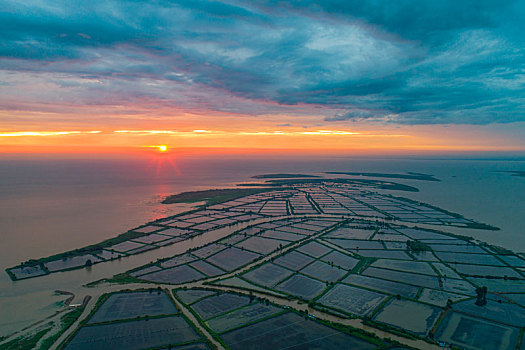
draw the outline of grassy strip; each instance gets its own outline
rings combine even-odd
[[[442,231],[432,228],[422,228],[418,226],[415,224],[413,228],[415,228],[414,229],[427,231],[454,238],[472,243],[474,239],[473,237],[464,235],[461,235],[453,233]],[[399,224],[388,224],[389,228],[390,228],[396,231],[401,234],[403,234],[398,230],[401,229],[412,228],[408,226]],[[407,240],[409,239],[411,238],[407,238]]]
[[[486,243],[482,242],[484,243],[480,243],[480,246],[486,247],[493,251],[495,254],[504,255],[514,255],[514,251],[513,253],[511,250],[498,246]]]
[[[524,336],[524,330],[522,327],[519,332],[518,338],[518,342],[516,346],[516,350],[520,350],[522,347],[524,339],[523,334]]]
[[[282,309],[282,310],[274,314],[268,315],[258,319],[253,320],[249,322],[227,330],[222,332],[222,334],[229,332],[232,332],[241,328],[243,328],[258,323],[280,316],[289,312],[289,309]],[[262,304],[264,302],[260,301],[258,303]]]
[[[365,179],[349,179],[338,178],[334,179],[290,179],[270,180],[266,182],[273,185],[282,186],[291,186],[301,184],[306,184],[313,183],[317,184],[330,182],[331,183],[338,183],[360,185],[367,186],[371,186],[377,188],[391,190],[395,190],[413,192],[418,192],[419,190],[415,187],[397,183],[379,180]]]
[[[379,304],[372,312],[368,317],[371,318],[375,317],[386,305],[389,302],[394,298],[393,296],[389,296]],[[400,297],[396,298],[398,299],[398,300],[402,298]],[[377,291],[374,291],[373,289],[373,291],[377,293]]]
[[[521,177],[525,177],[525,171],[498,171],[496,172],[502,173],[506,173],[511,174],[511,176]]]
[[[511,174],[513,176],[521,177],[525,177],[525,171],[513,170],[503,170],[499,171],[496,172],[500,173],[504,173]]]
[[[221,290],[204,287],[193,287],[189,288],[185,286],[177,288],[173,289],[172,288],[173,297],[180,301],[183,305],[189,306],[194,304],[206,298],[211,297],[224,292]],[[198,290],[212,292],[216,294],[205,295],[195,300],[188,304],[184,302],[182,302],[182,299],[177,295],[175,294],[179,291],[188,291],[191,290]]]
[[[433,336],[436,332],[437,330],[443,322],[445,318],[445,317],[449,311],[449,309],[447,308],[439,315],[438,319],[435,324],[432,328],[430,332],[431,335]]]
[[[33,349],[42,337],[50,331],[52,327],[48,327],[28,337],[24,336],[19,337],[1,345],[2,350],[8,350],[29,349]]]
[[[202,327],[219,343],[226,349],[230,349],[229,348],[220,336],[214,331],[209,327],[207,325],[198,314],[194,311],[192,307],[183,302],[182,299],[177,296],[176,291],[181,289],[173,289],[172,292],[173,297],[177,299],[195,318]],[[210,290],[208,289],[203,289],[206,290]],[[197,288],[200,289],[202,288]]]
[[[306,193],[306,198],[312,207],[319,213],[324,213],[324,212],[316,202],[312,199],[310,194],[307,191]]]
[[[250,303],[246,305],[232,309],[228,311],[221,314],[216,315],[206,320],[205,323],[208,324],[211,320],[226,316],[227,315],[242,309],[247,308],[255,304],[266,305],[266,306],[270,305],[278,308],[282,310],[272,314],[259,318],[258,318],[221,332],[222,334],[229,332],[261,322],[281,315],[288,312],[288,309],[272,303],[268,299],[260,297],[256,297],[250,294]],[[233,294],[241,296],[246,297],[246,295],[241,293],[235,292],[223,292],[226,294]],[[209,325],[208,328],[212,328]]]
[[[390,195],[385,195],[385,196],[397,199],[408,203],[422,206],[433,209],[440,212],[447,214],[455,218],[469,220],[465,218],[460,214],[451,212],[441,208],[425,203],[412,200],[412,199]],[[474,222],[470,220],[465,224],[467,228],[478,229],[497,231],[501,230],[500,228],[486,224],[482,223]]]
[[[320,319],[316,319],[318,322],[337,330],[355,337],[359,338],[375,345],[379,347],[380,349],[390,347],[390,345],[399,344],[391,340],[386,340],[392,344],[385,343],[385,341],[374,334],[369,332],[346,325],[338,323]]]
[[[155,283],[162,283],[160,282],[152,282],[144,280],[142,280],[136,277],[134,277],[126,273],[120,273],[108,279],[104,279],[104,281],[111,283],[125,284],[140,283],[144,283],[148,284]],[[94,282],[97,283],[98,281]]]
[[[133,231],[129,231],[125,233],[97,244],[58,254],[48,257],[36,260],[30,260],[12,268],[6,269],[6,271],[12,280],[17,280],[16,276],[9,270],[12,269],[24,266],[34,266],[42,264],[48,261],[58,260],[58,259],[81,255],[88,254],[95,254],[104,248],[136,238],[151,234],[152,233],[145,234]],[[83,265],[62,270],[55,272],[60,272],[84,268],[85,266]],[[127,272],[131,272],[142,269],[146,266],[154,265],[155,263],[151,263]],[[122,256],[112,259],[108,259],[91,263],[93,264],[100,263],[112,260],[118,259]],[[129,283],[140,282],[140,280],[133,280],[129,281],[123,281],[123,283]],[[213,229],[217,229],[225,227],[230,225],[222,225]],[[158,249],[159,247],[151,244],[147,244],[153,247],[153,249]],[[35,276],[22,278],[24,279],[38,277],[41,275],[37,275]],[[159,226],[161,221],[157,220],[151,223],[156,223]],[[195,212],[196,211],[192,211],[178,214],[179,215]],[[165,260],[170,260],[167,257],[166,259],[157,261],[157,263]],[[241,222],[250,221],[248,220],[243,220]],[[173,217],[168,218],[172,219]]]
[[[403,331],[397,328],[381,323],[376,322],[366,318],[364,319],[363,320],[363,324],[370,326],[374,328],[388,332],[402,337],[414,340],[424,340],[428,341],[427,339],[423,338],[417,336]]]
[[[321,176],[316,175],[298,174],[294,174],[280,173],[278,174],[268,174],[258,175],[252,176],[252,178],[259,179],[275,179],[294,178],[320,178]]]
[[[350,272],[352,274],[358,274],[377,260],[379,260],[377,258],[367,257],[362,257],[356,265],[357,266],[354,266]]]
[[[13,281],[18,280],[10,270],[12,269],[24,267],[31,267],[43,264],[47,262],[79,256],[87,254],[95,254],[102,251],[103,249],[128,240],[144,236],[144,233],[129,231],[118,236],[99,243],[84,247],[43,258],[37,259],[31,259],[16,266],[5,270]],[[55,272],[62,272],[64,271],[78,269],[86,267],[86,265],[77,266]],[[108,261],[118,259],[118,256],[117,258],[91,262],[94,264]],[[27,277],[22,279],[33,278],[31,277]],[[38,277],[41,275],[33,276],[34,277]]]
[[[212,281],[208,282],[204,282],[204,284],[213,286],[226,287],[231,287],[245,291],[250,292],[255,292],[265,294],[272,296],[279,296],[281,297],[286,296],[290,299],[289,295],[283,292],[274,289],[269,287],[263,286],[249,280],[247,280],[241,277],[236,275],[231,277],[222,278]],[[248,285],[247,287],[239,286],[231,284],[220,283],[231,278],[237,278],[242,281],[246,282]],[[250,288],[250,285],[253,285],[253,288]]]
[[[430,181],[439,182],[440,180],[435,178],[434,175],[430,175],[419,173],[408,172],[407,174],[385,173],[377,173],[355,172],[326,172],[326,174],[344,175],[359,176],[371,177],[386,178],[405,179],[410,180],[415,180]]]
[[[11,280],[13,281],[17,280],[17,277],[12,273],[10,268],[6,269],[5,270],[5,271],[8,275]],[[0,338],[0,342],[2,339],[3,338]]]
[[[357,316],[342,312],[338,311],[338,310],[327,307],[325,305],[317,303],[314,303],[313,306],[308,306],[314,308],[315,310],[320,311],[326,314],[334,316],[345,319],[355,319],[359,318]]]
[[[407,240],[406,245],[407,243],[407,249],[412,252],[421,252],[425,251],[432,252],[433,250],[430,246],[420,241],[417,241]]]
[[[179,316],[178,312],[169,314],[152,315],[136,316],[132,318],[125,318],[113,320],[97,322],[90,323],[83,326],[83,328],[88,328],[94,326],[101,326],[114,324],[118,323],[119,324],[132,322],[136,321],[157,319],[162,318],[172,317],[175,316]]]
[[[14,281],[18,280],[14,274],[10,270],[15,268],[26,267],[31,267],[43,264],[46,262],[87,254],[96,254],[100,252],[105,248],[133,239],[146,236],[157,231],[146,234],[129,230],[129,231],[112,238],[103,241],[95,244],[43,258],[37,259],[31,259],[16,266],[6,269],[6,271],[10,278]],[[173,216],[152,221],[138,227],[141,227],[153,224],[162,225],[162,222],[173,219],[179,216],[190,214],[200,210],[201,209],[197,209],[177,214]],[[86,267],[87,266],[78,266],[62,270],[56,271],[54,272],[60,272],[78,269]],[[112,259],[106,259],[96,262],[92,262],[92,264],[100,263],[118,259],[119,259],[123,256],[119,256]],[[27,279],[29,278],[40,277],[41,275],[26,277],[20,279]],[[52,273],[48,271],[43,267],[47,274]],[[160,231],[164,226],[159,226]],[[123,252],[124,256],[129,255]],[[152,245],[156,248],[159,247]]]
[[[207,205],[212,205],[242,197],[269,191],[280,190],[280,188],[252,188],[248,189],[242,188],[236,188],[232,189],[217,189],[198,191],[183,192],[175,195],[171,195],[165,198],[162,202],[163,204],[184,203],[192,203],[201,201],[205,201]]]
[[[129,240],[137,238],[144,236],[144,233],[141,233],[132,231],[128,231],[115,237],[105,240],[99,243],[54,255],[36,260],[29,260],[26,265],[32,266],[41,263],[56,260],[58,259],[71,257],[86,254],[94,254],[101,251],[104,248]],[[24,263],[20,265],[24,266]]]
[[[81,307],[67,313],[60,318],[61,326],[60,330],[56,333],[49,337],[43,340],[40,347],[40,350],[44,350],[49,349],[66,330],[75,322],[82,313],[86,307]]]

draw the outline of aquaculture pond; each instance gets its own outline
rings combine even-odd
[[[184,316],[176,307],[170,297],[163,290],[145,290],[114,293],[103,297],[102,302],[85,324],[80,327],[66,344],[64,349],[138,349],[166,347],[196,343],[202,343],[205,339]],[[198,348],[203,344],[197,344]]]

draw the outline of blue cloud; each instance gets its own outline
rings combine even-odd
[[[94,103],[98,100],[122,100],[145,97],[168,104],[195,108],[204,103],[207,109],[252,114],[261,114],[287,111],[291,115],[304,113],[304,105],[311,105],[312,113],[322,111],[326,122],[365,122],[372,121],[406,124],[483,124],[525,121],[525,43],[523,39],[525,8],[521,2],[509,0],[447,1],[325,1],[319,2],[297,1],[278,2],[262,1],[250,5],[244,2],[186,1],[50,1],[18,2],[0,0],[3,10],[0,14],[0,52],[2,76],[11,87],[23,87],[23,79],[54,81],[58,89],[75,86],[63,93],[43,92],[37,96],[26,95],[28,100],[40,99],[52,103],[60,94],[60,100],[68,99],[73,103]],[[17,108],[23,108],[24,93],[20,94]],[[189,91],[199,91],[196,99]]]

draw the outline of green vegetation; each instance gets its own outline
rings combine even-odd
[[[413,192],[418,192],[419,190],[415,187],[397,183],[379,180],[365,179],[347,179],[338,178],[334,179],[290,179],[268,180],[266,183],[279,186],[292,186],[297,184],[322,183],[336,183],[368,186],[376,188],[391,190],[395,190]]]
[[[354,172],[326,172],[326,174],[337,174],[357,176],[374,177],[383,178],[387,178],[406,179],[411,180],[434,181],[441,181],[437,179],[432,175],[411,172],[407,172],[407,174],[382,173],[376,173]]]
[[[525,179],[525,171],[498,171],[501,173],[507,173],[513,175],[511,176],[520,177],[524,177]]]
[[[410,204],[414,204],[422,206],[436,210],[454,217],[460,219],[464,219],[468,221],[465,223],[465,227],[475,229],[498,231],[501,229],[491,225],[480,223],[465,219],[462,215],[448,211],[444,209],[425,203],[420,202],[412,200],[408,198],[395,196],[391,195],[385,195],[389,197],[409,203]]]
[[[432,251],[432,248],[423,242],[417,241],[408,240],[406,243],[407,244],[407,248],[409,251],[416,252],[428,251]]]
[[[358,274],[362,271],[367,267],[377,260],[377,258],[366,257],[362,257],[359,261],[356,266],[354,266],[350,272],[350,273],[354,274]]]
[[[466,226],[469,228],[473,229],[477,229],[495,231],[499,231],[500,229],[500,228],[490,225],[482,223],[473,222],[469,222]]]
[[[377,329],[383,330],[390,333],[401,336],[402,337],[414,340],[418,340],[422,339],[426,341],[428,341],[427,339],[418,337],[418,336],[412,334],[404,331],[400,329],[390,326],[386,324],[373,321],[367,318],[363,319],[363,324],[370,326]]]
[[[57,260],[57,258],[65,258],[80,255],[99,252],[103,249],[123,242],[129,240],[137,238],[144,236],[144,234],[142,233],[132,231],[128,231],[115,237],[105,240],[99,243],[88,246],[70,251],[54,255],[49,257],[43,258],[38,260],[38,262],[44,262],[53,260]]]
[[[49,327],[29,336],[23,336],[19,337],[1,345],[2,350],[10,350],[29,349],[33,349],[42,337],[50,331],[52,327]]]
[[[110,295],[115,293],[105,293],[99,297],[89,315],[81,321],[77,328],[64,340],[57,346],[57,349],[63,349],[64,345],[78,332],[83,325],[87,323],[90,318],[95,314],[104,302],[108,299]]]
[[[524,338],[524,334],[525,330],[522,328],[521,327],[519,334],[518,341],[518,345],[517,343],[516,349],[522,349]]]
[[[292,174],[281,173],[277,174],[267,174],[252,176],[252,178],[259,179],[275,179],[294,178],[317,178],[321,177],[316,175],[298,174]]]
[[[446,210],[426,203],[420,202],[404,197],[395,196],[391,195],[385,195],[388,197],[403,201],[407,203],[412,204],[423,206],[445,213],[451,216],[459,219],[463,219],[464,218],[461,214],[451,212]]]
[[[382,301],[368,317],[371,319],[375,317],[380,311],[382,311],[385,306],[390,302],[393,297],[391,296],[392,297],[388,297]],[[400,298],[399,294],[395,297],[399,300]],[[366,289],[368,289],[372,291],[376,291],[375,290],[367,288],[363,288]]]
[[[430,331],[430,334],[435,334],[437,330],[441,325],[442,324],[444,319],[445,319],[445,315],[449,312],[450,312],[450,308],[452,304],[452,303],[449,298],[449,300],[447,302],[447,306],[444,312],[440,313],[440,314],[436,322]]]
[[[98,310],[101,306],[111,295],[117,293],[115,292],[109,292],[111,293],[106,293],[100,296],[98,300],[96,302],[93,308],[90,313],[81,323],[83,324],[87,322]],[[126,290],[121,290],[123,291],[119,291],[119,292],[123,292]]]
[[[513,255],[514,253],[510,250],[499,246],[487,244],[485,243],[480,245],[488,247],[491,250],[497,254],[502,255]]]
[[[156,283],[154,282],[150,282],[139,279],[130,275],[126,273],[120,273],[110,278],[105,280],[106,282],[122,284],[139,283]]]
[[[49,349],[57,340],[61,335],[64,332],[74,323],[83,312],[85,307],[81,307],[67,313],[60,318],[61,327],[60,330],[51,336],[43,340],[40,346],[40,350]]]
[[[183,192],[175,195],[171,195],[165,198],[162,202],[163,204],[184,203],[192,203],[201,201],[205,201],[207,205],[211,205],[219,203],[254,194],[276,190],[279,188],[265,188],[243,189],[236,188],[234,189],[217,189],[198,191]]]
[[[199,324],[202,327],[211,335],[213,339],[222,345],[225,349],[229,349],[229,348],[220,336],[212,329],[206,323],[193,309],[192,307],[185,303],[182,299],[177,296],[176,292],[182,289],[172,289],[172,296],[192,314]],[[185,317],[189,323],[192,327],[196,328],[190,320],[186,317]],[[217,291],[213,289],[203,288],[197,288],[204,290]],[[219,294],[224,293],[219,290]],[[199,333],[202,334],[202,333],[199,329]],[[233,294],[237,294],[239,293],[230,293]],[[185,289],[187,288],[182,288]]]
[[[43,265],[43,264],[47,262],[79,256],[87,254],[93,254],[100,253],[103,249],[123,242],[132,239],[144,236],[144,233],[129,231],[114,237],[106,240],[99,243],[84,247],[43,258],[37,259],[31,259],[14,267],[6,269],[6,272],[13,281],[17,280],[16,276],[9,270],[21,267],[31,267],[40,265],[47,271]],[[71,269],[60,270],[64,271],[87,267],[92,266],[100,261],[94,261],[88,260],[85,265],[69,268]],[[105,261],[103,260],[99,262]]]
[[[5,271],[11,280],[13,281],[17,280],[16,276],[11,272],[11,268],[7,268],[6,270],[5,268]],[[2,337],[0,337],[0,341],[2,341]]]
[[[359,338],[369,342],[382,348],[392,345],[386,343],[380,338],[374,334],[361,329],[358,329],[350,326],[321,319],[317,319],[317,321],[330,327],[345,333]]]

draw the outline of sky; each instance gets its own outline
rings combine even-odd
[[[96,0],[62,1],[0,1],[0,152],[47,152],[131,150],[166,144],[170,149],[199,148],[391,151],[525,151],[525,1],[498,0],[380,1],[329,0],[319,1],[208,1],[204,0],[156,1]]]

